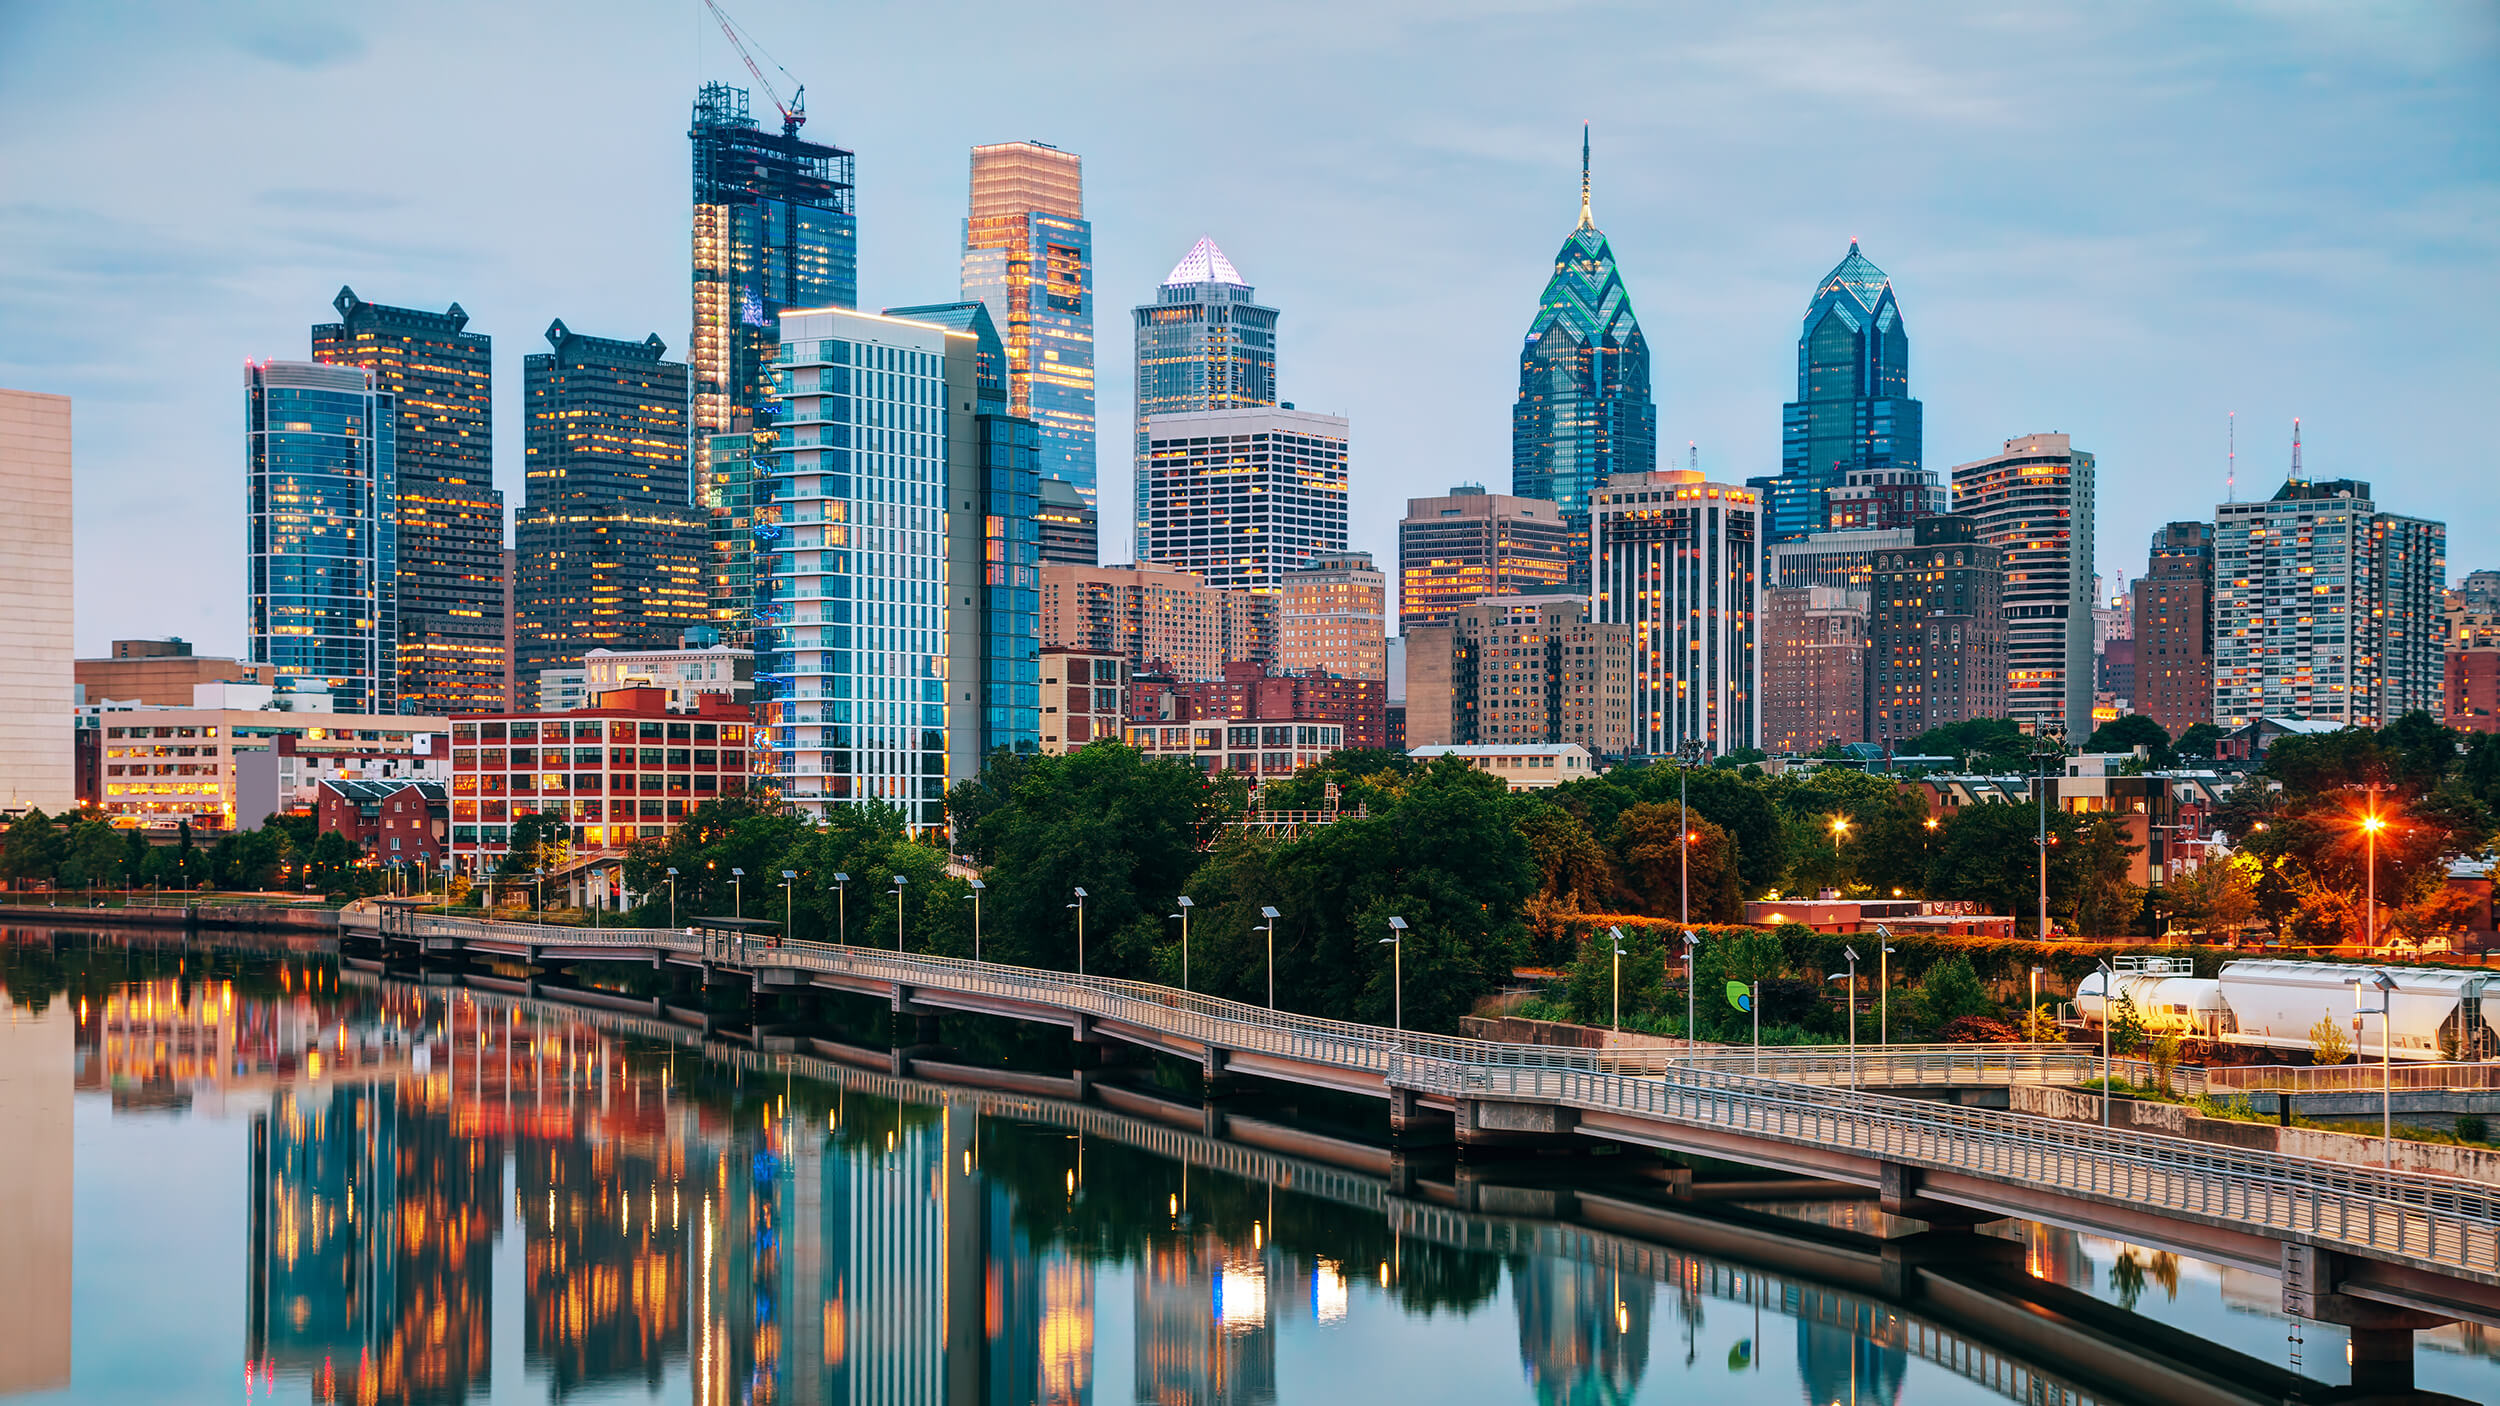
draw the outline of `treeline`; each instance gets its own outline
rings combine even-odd
[[[139,829],[116,827],[94,810],[51,816],[35,808],[11,820],[0,836],[0,875],[14,889],[93,890],[149,888],[242,891],[311,891],[342,899],[380,893],[385,879],[343,835],[319,833],[311,816],[273,815],[255,830],[220,833],[211,844],[201,845],[186,821],[169,844],[156,844]]]

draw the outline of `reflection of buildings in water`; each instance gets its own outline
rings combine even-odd
[[[583,1388],[638,1379],[657,1390],[668,1365],[686,1355],[687,1264],[680,1210],[678,1160],[618,1153],[617,1145],[567,1141],[525,1144],[514,1152],[517,1216],[525,1227],[526,1362],[550,1375],[557,1398]]]
[[[80,1012],[78,1088],[83,1091],[109,1091],[116,1113],[186,1109],[198,1098],[210,1099],[211,1111],[222,1111],[224,1099],[315,1083],[397,1076],[409,1067],[405,1051],[384,1041],[381,1030],[369,1020],[348,1020],[331,1007],[317,1006],[308,992],[290,992],[284,999],[238,999],[231,982],[166,979],[127,983]]]
[[[1520,1354],[1528,1382],[1540,1402],[1579,1405],[1630,1402],[1647,1368],[1655,1284],[1647,1278],[1599,1264],[1539,1257],[1515,1264],[1511,1280],[1519,1320]]]
[[[2033,1222],[2001,1222],[1982,1227],[1981,1233],[2000,1235],[2022,1245],[2024,1269],[2031,1277],[2072,1289],[2088,1292],[2095,1286],[2095,1267],[2077,1231]]]
[[[74,1017],[67,1004],[57,998],[40,1012],[15,1005],[0,988],[0,1268],[0,1396],[66,1387],[71,1381],[72,1213],[74,1190],[73,1070],[75,1057]]]
[[[1905,1349],[1895,1341],[1880,1343],[1852,1330],[1800,1317],[1798,1321],[1798,1359],[1805,1400],[1811,1406],[1893,1406],[1899,1399],[1908,1361]]]
[[[1084,1406],[1091,1401],[1094,1271],[1092,1262],[1036,1245],[1013,1221],[1015,1202],[1004,1186],[993,1183],[982,1188],[986,1263],[982,1308],[986,1363],[983,1400],[994,1406]]]
[[[1135,1275],[1136,1400],[1142,1406],[1179,1406],[1187,1402],[1239,1406],[1276,1401],[1275,1330],[1269,1313],[1270,1257],[1251,1245],[1227,1247],[1210,1232],[1194,1232],[1155,1241]]]
[[[457,1403],[489,1386],[492,1251],[502,1220],[502,1148],[455,1134],[445,1089],[413,1081],[282,1092],[253,1127],[251,1360],[268,1372],[305,1376],[315,1401]]]

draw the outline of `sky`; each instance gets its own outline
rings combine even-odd
[[[1392,563],[1403,501],[1469,481],[1504,490],[1520,342],[1577,208],[1580,123],[1593,126],[1595,206],[1651,345],[1662,454],[1726,482],[1774,471],[1805,304],[1854,236],[1896,283],[1932,469],[1987,456],[2013,436],[2063,430],[2099,461],[2098,569],[2133,577],[2160,522],[2206,516],[2225,495],[2227,418],[2237,412],[2240,496],[2279,486],[2300,416],[2309,476],[2370,479],[2382,508],[2446,521],[2451,578],[2500,563],[2500,473],[2484,443],[2500,387],[2500,4],[1586,6],[1554,0],[875,6],[736,0],[731,12],[807,90],[808,134],[858,152],[862,307],[953,299],[971,144],[1033,138],[1081,154],[1094,233],[1100,424],[1128,423],[1133,379],[1129,315],[1200,234],[1213,236],[1280,319],[1280,396],[1352,419],[1352,544]],[[120,637],[184,636],[208,654],[243,651],[243,362],[300,357],[342,283],[370,301],[440,309],[456,300],[495,342],[497,483],[519,505],[521,363],[554,318],[588,334],[688,343],[689,104],[701,81],[746,79],[699,0],[539,0],[362,7],[284,0],[192,6],[0,0],[0,384],[73,397],[80,654]],[[1128,464],[1116,431],[1102,462],[1106,560],[1128,540]]]

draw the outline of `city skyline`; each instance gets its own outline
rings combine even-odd
[[[930,301],[957,284],[964,156],[976,143],[1037,139],[1086,156],[1101,295],[1130,306],[1199,234],[1213,234],[1283,308],[1288,399],[1360,421],[1359,456],[1351,544],[1387,557],[1402,502],[1465,479],[1501,482],[1519,311],[1550,272],[1553,212],[1571,199],[1571,127],[1588,117],[1609,157],[1605,223],[1643,316],[1680,333],[1653,345],[1663,463],[1693,439],[1711,478],[1737,482],[1777,466],[1776,414],[1793,381],[1797,289],[1854,236],[1876,251],[1921,320],[1918,381],[1931,466],[1976,458],[2008,436],[2054,426],[2095,447],[2105,477],[2098,566],[2133,576],[2152,530],[2222,502],[2224,415],[2247,420],[2239,497],[2265,497],[2282,480],[2292,414],[2305,417],[2312,476],[2370,478],[2393,511],[2446,515],[2460,542],[2500,528],[2500,510],[2441,449],[2463,439],[2496,360],[2451,312],[2493,288],[2493,56],[2500,29],[2485,13],[2206,19],[2035,13],[1879,35],[1881,86],[1807,60],[1819,20],[1809,12],[1620,25],[1580,111],[1480,116],[1472,96],[1560,40],[1561,26],[1379,14],[1335,27],[1275,120],[1265,170],[1199,161],[1196,135],[1134,119],[1182,91],[1150,65],[1168,38],[1126,38],[1115,19],[1054,35],[1011,15],[997,29],[1116,96],[1067,106],[1043,124],[975,92],[933,120],[896,73],[842,74],[833,55],[941,42],[927,17],[829,17],[757,2],[739,18],[820,94],[806,135],[859,152],[861,305]],[[116,79],[159,96],[59,131],[21,120],[4,150],[27,187],[84,192],[66,205],[16,205],[0,221],[30,277],[1,295],[0,381],[80,399],[81,653],[123,634],[180,633],[224,653],[242,647],[241,561],[191,522],[233,520],[231,361],[291,349],[324,294],[345,282],[397,306],[470,308],[474,328],[502,337],[497,378],[517,386],[518,354],[550,316],[684,336],[684,109],[701,81],[741,79],[724,41],[666,5],[564,32],[567,49],[610,81],[582,171],[474,154],[485,133],[552,121],[559,90],[523,59],[561,18],[336,19],[262,9],[210,32],[187,20],[133,28],[106,6],[0,20],[11,108],[60,110],[112,53]],[[274,120],[421,67],[459,62],[479,97],[432,132],[390,123],[311,140],[334,186],[249,177],[169,114],[174,103]],[[1896,156],[1775,191],[1754,170],[1845,106],[1860,138]],[[2050,47],[2112,99],[2090,114],[2032,109],[2014,54]],[[180,170],[148,201],[71,178],[146,132]],[[1103,343],[1101,424],[1129,414],[1127,348]],[[1425,93],[1338,81],[1392,51],[1409,57]],[[1286,9],[1251,24],[1242,41],[1260,52],[1306,39],[1304,17]],[[1684,101],[1604,79],[1672,59]],[[520,423],[497,427],[497,487],[517,499]],[[1344,228],[1394,242],[1396,260],[1348,259]],[[1106,536],[1126,532],[1117,464],[1106,465]],[[1414,328],[1400,356],[1379,356],[1379,327]],[[92,530],[119,503],[136,511],[121,537]],[[241,50],[237,63],[198,65],[208,44]],[[178,231],[160,211],[170,196],[191,212]],[[424,194],[457,174],[459,200]]]

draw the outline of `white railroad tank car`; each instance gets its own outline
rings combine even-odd
[[[2122,957],[2115,961],[2114,992],[2104,989],[2105,975],[2098,970],[2084,977],[2077,987],[2073,1005],[2088,1031],[2100,1029],[2109,1000],[2131,1001],[2147,1033],[2172,1033],[2191,1038],[2216,1038],[2227,1025],[2229,1013],[2214,979],[2194,977],[2192,962],[2182,958]]]
[[[2485,1059],[2500,1053],[2500,1026],[2482,996],[2492,974],[2457,969],[2362,966],[2278,960],[2243,960],[2223,965],[2217,985],[2227,1017],[2215,1037],[2225,1042],[2291,1050],[2313,1050],[2312,1030],[2322,1018],[2334,1022],[2360,1059],[2378,1060],[2384,1037],[2388,1056],[2395,1060]],[[2386,1021],[2373,1012],[2355,1024],[2356,1008],[2378,1009],[2380,996],[2373,986],[2356,993],[2355,982],[2383,970],[2394,982]]]

